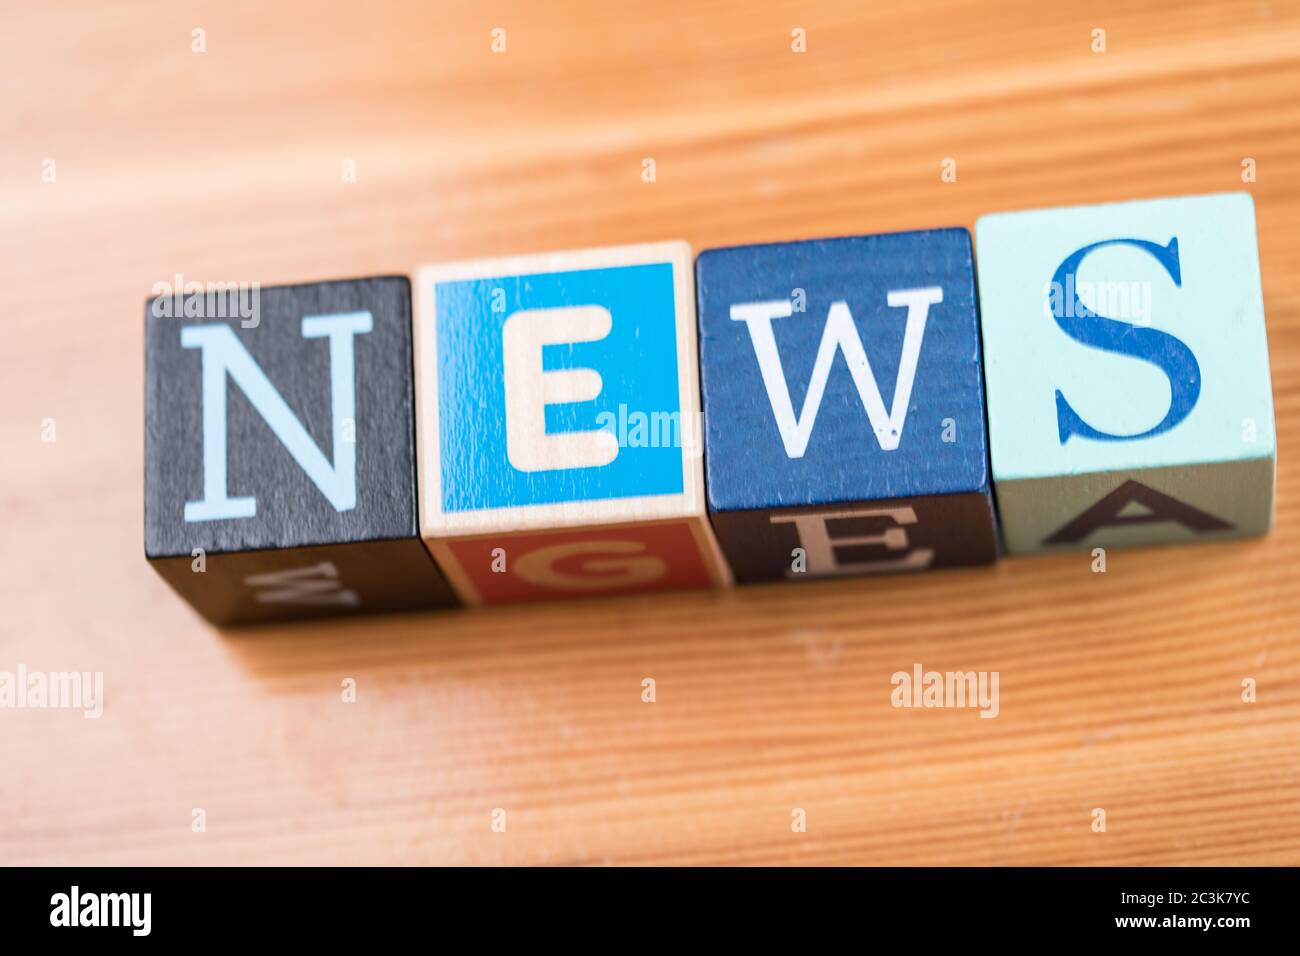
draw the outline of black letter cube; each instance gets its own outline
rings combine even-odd
[[[145,553],[159,573],[207,619],[226,624],[449,605],[456,602],[418,536],[410,284],[405,277],[384,277],[269,288],[188,286],[152,300],[146,305]]]

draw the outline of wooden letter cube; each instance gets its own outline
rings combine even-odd
[[[995,214],[981,218],[976,227],[993,473],[1006,546],[1012,552],[1187,541],[1265,533],[1270,525],[1274,493],[1275,433],[1252,197],[1236,193]]]
[[[161,296],[146,305],[145,552],[159,573],[209,620],[222,624],[455,604],[454,598],[418,537],[409,280],[400,276],[258,289],[253,287]]]
[[[901,571],[996,560],[997,540],[988,471],[980,353],[970,236],[964,228],[718,249],[701,253],[697,265],[709,512],[721,545],[739,581]]]
[[[438,265],[421,269],[416,280],[417,388],[422,530],[432,552],[462,600],[476,604],[726,584],[730,579],[707,522],[702,468],[697,443],[699,406],[690,247],[684,243],[661,243]]]

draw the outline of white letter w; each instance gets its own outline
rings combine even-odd
[[[792,309],[789,299],[732,305],[729,318],[746,323],[785,450],[789,458],[801,458],[805,453],[837,351],[842,351],[864,408],[882,451],[893,451],[899,445],[910,400],[929,306],[943,301],[940,286],[888,291],[887,302],[890,307],[907,307],[905,334],[891,408],[887,410],[846,301],[838,300],[831,304],[801,412],[797,420],[771,324],[773,319],[791,317]]]

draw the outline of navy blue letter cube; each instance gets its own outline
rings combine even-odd
[[[912,570],[995,561],[998,547],[988,464],[979,329],[970,233],[961,227],[926,231],[715,249],[700,254],[696,264],[708,509],[723,550],[740,582]]]

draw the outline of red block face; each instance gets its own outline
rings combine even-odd
[[[441,563],[463,597],[485,604],[716,586],[711,560],[706,555],[707,537],[699,534],[691,521],[448,540],[434,545]]]

